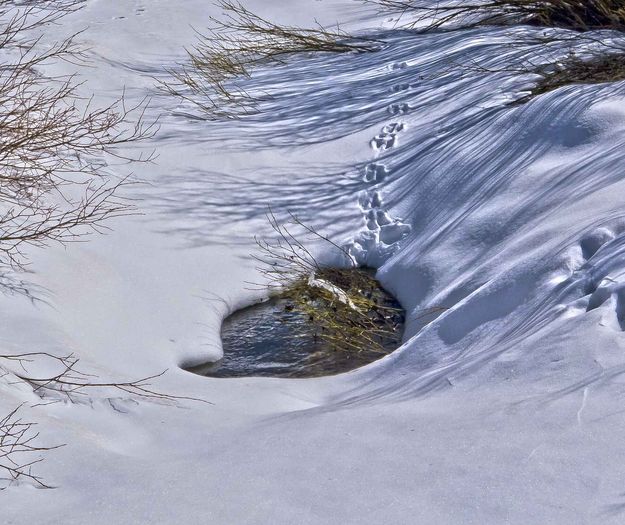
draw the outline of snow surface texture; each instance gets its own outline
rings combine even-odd
[[[68,445],[49,454],[37,470],[56,490],[35,490],[27,484],[14,485],[0,496],[2,523],[77,524],[145,523],[292,524],[551,524],[622,523],[625,519],[625,211],[625,99],[623,84],[565,87],[518,107],[506,104],[530,89],[532,77],[500,73],[464,73],[452,65],[479,62],[494,69],[524,57],[540,57],[540,45],[508,45],[512,39],[538,30],[491,28],[421,35],[392,29],[394,20],[364,19],[365,8],[354,2],[251,2],[269,18],[306,25],[344,20],[348,29],[369,29],[387,44],[371,54],[302,57],[255,75],[249,84],[276,94],[261,104],[261,113],[243,121],[212,123],[194,120],[170,98],[156,97],[152,112],[164,114],[161,131],[145,149],[157,147],[160,155],[155,164],[139,167],[137,175],[147,183],[133,190],[144,216],[112,220],[113,233],[84,243],[32,253],[32,289],[46,295],[48,305],[9,295],[0,299],[2,352],[74,352],[88,368],[103,377],[136,378],[171,369],[158,383],[159,390],[211,400],[214,404],[185,403],[181,408],[118,397],[39,406],[28,413],[39,423],[42,441]],[[255,299],[244,283],[257,278],[252,260],[253,234],[269,230],[263,215],[269,202],[278,214],[290,210],[320,230],[345,240],[359,260],[380,266],[379,277],[399,298],[409,314],[404,347],[383,360],[350,374],[314,380],[210,379],[183,372],[178,366],[220,357],[219,328],[223,315]],[[189,24],[201,29],[210,13],[204,1],[167,2],[163,0],[115,2],[87,0],[85,9],[63,21],[58,33],[90,27],[81,37],[91,45],[96,67],[81,72],[100,102],[112,99],[124,85],[134,100],[154,91],[154,78],[179,61],[193,37]],[[4,414],[21,402],[36,403],[36,396],[2,378],[0,406]],[[425,317],[423,310],[438,306],[446,309]]]

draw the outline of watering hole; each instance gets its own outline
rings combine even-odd
[[[359,272],[359,278],[366,276],[366,287],[359,281],[358,293],[365,294],[371,307],[357,317],[366,316],[368,330],[361,335],[354,331],[354,320],[344,315],[336,315],[337,322],[332,328],[330,337],[327,329],[316,320],[316,313],[332,316],[337,310],[336,303],[316,300],[312,307],[303,309],[290,297],[278,296],[235,312],[224,320],[221,332],[224,357],[219,361],[189,368],[191,372],[210,377],[224,378],[258,376],[302,378],[331,375],[349,371],[370,363],[390,353],[400,346],[404,329],[405,313],[395,298],[380,286],[371,275],[372,270],[353,269],[348,272]],[[337,338],[345,341],[337,347]]]

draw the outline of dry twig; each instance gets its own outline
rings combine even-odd
[[[20,407],[18,407],[0,420],[0,472],[5,475],[0,475],[0,490],[3,490],[13,483],[23,480],[27,480],[40,488],[52,488],[43,481],[41,477],[33,473],[33,466],[43,461],[42,453],[58,448],[63,445],[53,446],[41,446],[37,444],[39,433],[34,430],[35,423],[24,421],[19,415]]]
[[[133,398],[162,402],[194,401],[211,404],[210,402],[197,398],[167,394],[156,389],[152,385],[153,380],[162,377],[166,371],[137,380],[121,382],[117,381],[99,381],[97,377],[77,369],[79,360],[72,355],[58,357],[45,351],[12,355],[0,355],[0,377],[9,377],[8,383],[24,383],[30,386],[35,394],[42,399],[41,405],[64,401],[75,403],[89,396],[92,391],[105,392],[109,391],[118,392]],[[39,488],[52,488],[33,472],[32,467],[43,460],[43,453],[60,447],[35,445],[40,433],[34,432],[34,423],[26,422],[17,416],[20,406],[0,421],[0,471],[5,472],[5,477],[0,477],[0,490],[21,479],[29,481]],[[58,368],[56,372],[39,376],[30,372],[29,368],[44,364]]]
[[[58,61],[81,62],[84,57],[73,36],[49,46],[43,46],[37,34],[80,6],[79,0],[47,3],[41,7],[33,3],[19,8],[12,2],[0,2],[0,160],[0,264],[20,266],[24,263],[23,249],[25,245],[41,246],[51,241],[64,242],[71,241],[91,230],[98,231],[105,219],[130,211],[128,203],[117,197],[117,189],[127,181],[108,182],[105,169],[107,154],[121,158],[116,147],[151,136],[156,127],[144,122],[145,101],[133,107],[126,107],[123,97],[109,107],[95,108],[91,100],[82,100],[77,94],[74,77],[51,77],[39,73],[40,66]],[[134,116],[135,124],[128,127],[127,121]],[[150,158],[137,158],[124,160],[145,161]]]

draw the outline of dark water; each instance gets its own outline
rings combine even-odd
[[[221,332],[224,355],[222,360],[190,369],[192,372],[211,377],[238,377],[259,376],[282,377],[314,377],[345,372],[372,362],[395,350],[401,343],[404,321],[403,311],[394,298],[379,288],[380,302],[386,306],[399,309],[396,332],[381,342],[385,352],[380,352],[380,348],[363,348],[358,353],[337,350],[321,338],[317,337],[315,329],[306,315],[291,308],[291,303],[285,299],[274,299],[239,310],[225,320]]]

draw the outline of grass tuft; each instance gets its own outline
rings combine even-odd
[[[560,66],[537,71],[541,77],[528,98],[532,98],[567,85],[584,84],[595,84],[616,82],[625,80],[625,53],[615,53],[613,54],[597,54],[585,59],[576,56],[572,56],[563,61]]]
[[[374,278],[371,271],[357,267],[351,257],[344,249],[292,216],[292,223],[327,243],[342,255],[346,263],[344,267],[322,267],[303,243],[290,232],[288,228],[278,223],[274,216],[270,215],[271,226],[278,235],[278,239],[272,242],[256,240],[262,254],[256,258],[261,264],[259,270],[267,279],[271,293],[279,298],[286,299],[291,308],[307,317],[316,337],[320,338],[336,351],[358,353],[365,351],[386,354],[400,344],[404,319],[404,313],[397,303],[389,300],[388,295]]]
[[[375,3],[382,7],[405,13],[417,14],[417,22],[431,20],[429,27],[438,27],[450,23],[471,26],[489,24],[512,24],[525,23],[538,26],[566,28],[581,31],[600,29],[625,30],[625,3],[621,0],[487,0],[483,2],[474,2],[458,1],[443,5],[423,6],[422,2],[413,0],[364,0],[369,3]]]
[[[329,28],[319,25],[313,28],[301,28],[276,24],[254,13],[238,2],[230,0],[219,0],[217,5],[223,9],[224,15],[222,19],[211,18],[213,26],[204,32],[197,32],[198,41],[194,47],[187,49],[188,61],[180,70],[170,71],[173,81],[163,84],[166,91],[190,102],[200,109],[204,116],[210,118],[234,118],[256,111],[256,98],[236,83],[238,79],[251,78],[253,69],[262,64],[281,62],[288,56],[297,53],[342,53],[370,51],[376,48],[374,42],[349,36],[338,27]]]

